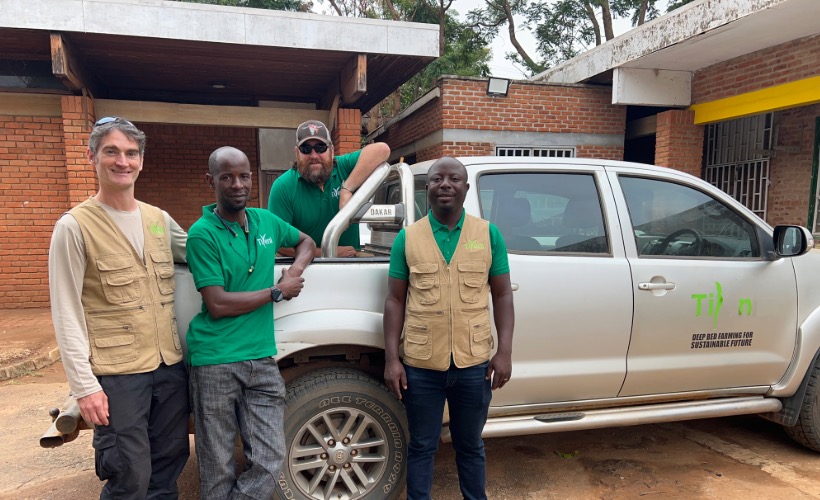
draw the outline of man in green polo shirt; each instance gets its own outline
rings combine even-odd
[[[388,159],[390,150],[386,143],[372,143],[355,152],[335,157],[333,143],[328,129],[322,122],[311,120],[303,123],[297,128],[294,166],[275,180],[270,192],[268,209],[285,221],[311,237],[317,246],[316,257],[321,256],[321,243],[324,232],[329,222],[349,200],[352,195],[373,171]],[[354,224],[341,235],[337,254],[341,257],[354,257],[360,245],[358,224]],[[289,249],[281,249],[280,254],[290,256],[294,255]]]
[[[252,175],[247,156],[236,148],[222,147],[213,152],[209,160],[208,185],[215,191],[217,203],[203,207],[203,215],[190,229],[187,244],[187,259],[195,284],[203,299],[202,311],[191,320],[187,335],[189,375],[196,432],[195,442],[200,472],[200,495],[202,499],[246,498],[272,498],[277,478],[283,466],[284,440],[283,426],[285,385],[273,356],[277,353],[273,319],[273,303],[298,296],[304,285],[301,275],[313,258],[315,246],[310,238],[266,210],[245,207],[251,193]],[[282,279],[274,285],[274,269],[276,253],[280,246],[295,247],[294,263],[282,273]],[[237,480],[233,456],[237,432],[243,443],[248,464]]]
[[[469,187],[466,168],[457,159],[446,157],[435,162],[428,171],[427,190],[430,211],[427,216],[399,232],[392,247],[383,320],[385,347],[385,383],[392,393],[405,402],[410,437],[407,460],[407,500],[429,499],[433,480],[434,460],[441,431],[444,403],[448,402],[450,421],[449,426],[455,451],[461,494],[466,499],[477,500],[486,499],[486,459],[481,434],[487,417],[492,391],[502,387],[510,380],[514,312],[508,260],[504,241],[498,229],[487,221],[466,214],[463,205]],[[498,339],[497,352],[491,356],[494,341],[490,324],[490,296]],[[404,359],[399,359],[399,345],[403,334]]]

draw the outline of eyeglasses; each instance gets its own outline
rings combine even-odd
[[[322,142],[319,142],[312,145],[308,144],[303,144],[297,147],[302,154],[308,155],[312,153],[311,152],[315,150],[317,154],[321,154],[325,153],[328,149],[328,145]]]
[[[109,123],[116,122],[120,122],[129,125],[134,126],[129,121],[119,117],[110,116],[104,117],[100,119],[94,123],[93,128]]]

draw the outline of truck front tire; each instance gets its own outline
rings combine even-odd
[[[804,446],[815,451],[820,451],[820,360],[817,360],[811,370],[805,394],[801,407],[797,422],[794,426],[784,428],[789,436],[794,440]]]
[[[276,493],[280,498],[334,500],[357,499],[396,499],[404,489],[407,442],[407,425],[403,405],[379,382],[358,370],[342,368],[330,368],[319,370],[297,378],[287,386],[285,421],[285,462]]]

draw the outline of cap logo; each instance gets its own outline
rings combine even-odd
[[[310,124],[307,126],[311,135],[318,135],[319,129],[320,128],[316,125],[314,124]]]

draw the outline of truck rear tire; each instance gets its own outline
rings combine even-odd
[[[407,442],[407,424],[403,406],[380,382],[357,370],[342,368],[326,368],[304,375],[291,382],[287,388],[285,419],[285,462],[276,493],[280,498],[308,500],[396,499],[404,489]]]
[[[804,446],[815,451],[820,451],[820,360],[818,360],[812,368],[797,423],[793,426],[785,428],[786,433],[794,440]]]

